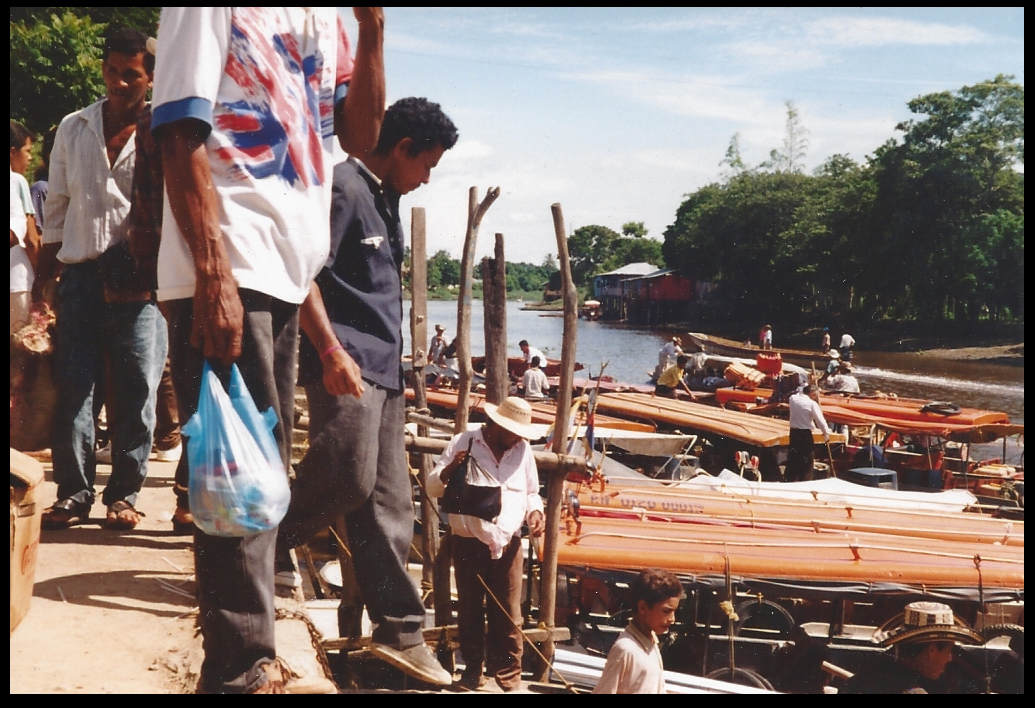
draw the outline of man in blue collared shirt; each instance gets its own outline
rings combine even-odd
[[[375,626],[370,649],[376,656],[429,683],[448,684],[452,680],[423,642],[424,605],[406,569],[413,525],[412,495],[404,446],[404,399],[401,367],[402,333],[401,265],[405,254],[398,199],[429,181],[431,171],[457,140],[457,130],[438,105],[419,98],[401,99],[386,111],[377,147],[373,154],[339,164],[334,172],[331,217],[331,248],[326,267],[320,272],[299,315],[304,335],[300,354],[299,377],[307,392],[310,417],[310,447],[298,470],[289,510],[279,529],[282,548],[300,545],[343,512],[361,592]]]

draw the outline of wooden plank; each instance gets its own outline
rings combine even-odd
[[[371,641],[371,637],[363,637],[352,641],[341,638],[331,638],[320,641],[326,651],[349,650],[349,658],[358,657],[365,652]],[[551,629],[535,628],[522,630],[525,637],[530,642],[539,643],[551,638],[555,641],[568,641],[571,637],[570,630],[566,627],[559,627]],[[454,641],[458,636],[458,629],[456,624],[441,627],[426,628],[422,630],[425,642],[432,645],[444,638]]]

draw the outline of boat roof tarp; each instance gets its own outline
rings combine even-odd
[[[838,598],[853,599],[872,599],[876,597],[899,597],[905,602],[919,598],[952,602],[961,601],[995,603],[1024,601],[1024,588],[980,588],[968,586],[937,586],[892,582],[868,582],[811,580],[807,581],[742,575],[731,575],[731,582],[735,591],[757,593],[772,597],[794,597],[824,599]],[[610,582],[630,583],[640,571],[636,569],[595,568],[562,563],[561,570]],[[726,580],[724,574],[707,574],[676,572],[685,588],[725,592]]]
[[[686,430],[713,434],[739,441],[751,446],[768,448],[789,445],[790,428],[788,421],[758,416],[685,401],[659,397],[638,393],[609,393],[598,396],[597,409],[615,416],[649,420]],[[831,443],[845,442],[844,435],[831,434]],[[815,430],[814,439],[821,444],[824,438],[821,432]]]
[[[840,479],[832,478],[802,482],[759,482],[745,479],[728,470],[724,470],[716,477],[700,475],[677,485],[689,489],[706,489],[755,498],[770,498],[810,500],[885,508],[942,511],[961,511],[977,503],[977,497],[965,489],[944,490],[939,492],[916,492],[864,486]]]

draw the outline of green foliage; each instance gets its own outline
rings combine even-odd
[[[31,7],[27,8],[11,8],[10,36],[11,98],[11,118],[19,120],[37,135],[43,134],[68,114],[85,107],[102,97],[105,92],[101,71],[101,57],[105,33],[110,28],[128,26],[138,28],[152,35],[156,33],[160,7],[109,8]]]
[[[647,231],[642,222],[627,222],[623,227],[624,237],[608,227],[597,225],[590,225],[579,228],[567,240],[573,280],[577,286],[586,286],[590,284],[594,275],[616,269],[628,264],[638,262],[649,262],[661,267],[664,263],[663,247],[661,242],[646,238]]]
[[[917,117],[898,126],[904,138],[885,142],[863,166],[840,154],[831,157],[811,175],[800,174],[806,135],[789,103],[787,133],[782,152],[774,149],[772,160],[751,171],[743,167],[735,135],[723,164],[730,168],[725,182],[711,184],[687,196],[665,234],[665,261],[694,278],[716,282],[718,298],[729,315],[807,324],[830,318],[850,320],[893,318],[1009,319],[1023,316],[1024,198],[1023,87],[1002,76],[975,86],[919,97],[908,104]]]

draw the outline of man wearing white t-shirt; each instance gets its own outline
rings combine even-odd
[[[286,467],[289,462],[298,341],[298,308],[328,256],[333,134],[348,153],[363,156],[375,146],[384,111],[383,16],[380,8],[355,8],[360,34],[355,64],[341,21],[334,8],[163,8],[160,22],[152,130],[161,146],[166,188],[165,212],[158,266],[158,295],[169,312],[173,373],[182,422],[196,411],[203,363],[207,360],[226,385],[231,364],[236,362],[260,411],[274,406],[280,419],[273,431]],[[287,675],[275,652],[273,591],[275,530],[243,538],[212,537],[195,530],[195,557],[199,605],[205,652],[198,689],[212,693],[284,692]]]

